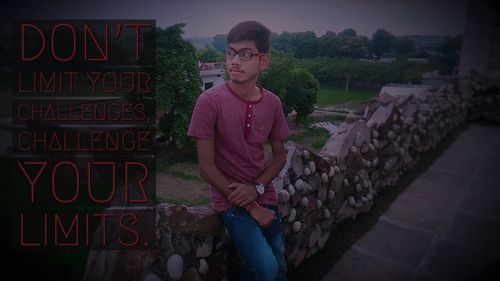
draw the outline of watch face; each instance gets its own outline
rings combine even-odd
[[[259,184],[256,185],[257,192],[260,194],[263,194],[265,190],[265,187],[263,185],[259,183]]]

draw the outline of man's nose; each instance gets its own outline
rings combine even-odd
[[[234,64],[239,64],[241,61],[239,55],[240,54],[235,54],[233,58],[231,59],[231,63]]]

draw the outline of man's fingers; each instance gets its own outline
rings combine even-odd
[[[246,198],[242,198],[241,202],[240,203],[239,202],[240,206],[244,206],[250,203],[251,201],[248,197]]]
[[[250,203],[252,200],[251,200],[248,198],[242,202],[243,207],[244,206]]]
[[[226,198],[230,201],[234,200],[234,199],[237,195],[241,193],[241,191],[237,188],[235,189],[231,192],[231,194]]]
[[[242,194],[237,188],[236,190],[232,192],[230,196],[228,198],[232,204],[237,204],[237,202],[241,201],[242,195]]]
[[[231,194],[226,198],[230,201],[232,201],[233,198],[236,194],[236,190],[232,191]]]
[[[245,185],[238,183],[232,183],[227,186],[232,189],[234,189],[233,190],[227,198],[229,200],[231,204],[236,205],[241,207],[246,205],[253,201],[253,194],[247,189]]]
[[[237,204],[238,206],[242,206],[240,205],[244,202],[245,198],[244,194],[240,193],[239,192],[238,197],[237,195],[234,199],[235,204]]]

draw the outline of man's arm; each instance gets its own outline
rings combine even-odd
[[[218,168],[215,164],[215,158],[214,141],[207,139],[201,139],[197,138],[197,150],[198,160],[200,171],[200,175],[208,182],[224,195],[227,198],[231,194],[232,190],[228,187],[230,183]]]
[[[256,180],[266,186],[268,185],[281,170],[286,162],[286,158],[284,148],[284,141],[279,140],[275,141],[271,141],[271,144],[273,156],[269,162],[266,168]],[[233,183],[228,187],[234,188],[234,192],[228,197],[231,203],[240,206],[244,206],[255,200],[257,195],[255,188],[252,184],[237,183]]]
[[[273,156],[268,165],[264,171],[256,180],[261,183],[266,187],[282,169],[286,162],[286,158],[284,146],[284,141],[280,140],[274,140],[276,141],[271,141],[271,145]]]
[[[215,164],[214,151],[214,145],[213,140],[203,139],[197,139],[197,151],[201,177],[202,176],[206,180],[226,197],[227,197],[234,192],[229,187],[230,182],[225,177]],[[265,227],[271,224],[275,218],[274,212],[265,208],[261,208],[253,199],[249,203],[241,206],[262,226]]]

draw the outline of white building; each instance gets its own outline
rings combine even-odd
[[[224,83],[225,63],[221,62],[211,63],[205,63],[199,62],[198,64],[200,72],[200,76],[203,82],[202,89],[203,91],[208,89],[214,86]]]
[[[407,36],[403,36],[403,38],[413,41],[416,49],[436,49],[443,45],[446,41],[447,37],[443,36],[437,36],[417,35],[411,35]]]

